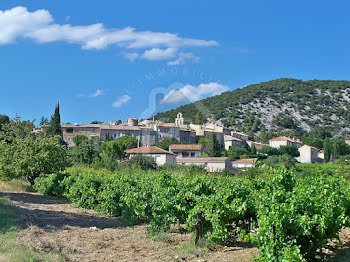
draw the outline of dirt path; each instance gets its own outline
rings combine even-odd
[[[191,244],[193,242],[191,234],[185,234],[171,233],[166,235],[162,241],[156,241],[146,237],[146,225],[130,227],[124,227],[121,221],[116,218],[107,218],[103,216],[99,216],[96,212],[75,207],[64,200],[32,193],[0,193],[0,197],[4,197],[11,200],[21,215],[21,222],[23,229],[19,235],[20,243],[39,252],[45,253],[58,254],[62,256],[63,261],[183,261],[236,261],[248,262],[258,255],[258,249],[244,246],[238,247],[218,247],[216,251],[200,250],[194,250]]]

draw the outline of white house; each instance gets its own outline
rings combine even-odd
[[[169,146],[169,151],[173,153],[179,157],[200,157],[202,154],[203,153],[201,144],[173,144]]]
[[[176,161],[176,156],[175,154],[157,147],[155,146],[144,146],[146,147],[132,148],[134,149],[125,150],[125,152],[128,156],[129,160],[130,159],[135,156],[138,155],[150,156],[154,158],[157,165],[163,165],[166,163],[175,163]]]
[[[256,166],[257,158],[248,158],[250,159],[245,159],[233,160],[232,163],[232,167],[235,168],[243,168],[241,169],[247,168],[251,168]]]
[[[299,150],[300,156],[296,158],[297,161],[301,163],[315,163],[324,161],[318,156],[318,154],[319,150],[316,148],[312,146],[306,145],[304,145],[299,148]]]
[[[214,172],[218,171],[231,170],[231,162],[229,158],[225,157],[197,157],[193,158],[178,158],[176,159],[176,163],[180,165],[193,165],[202,166],[209,172]]]
[[[290,137],[281,136],[269,140],[269,143],[270,147],[277,148],[278,148],[281,146],[289,146],[294,145],[300,148],[303,144],[301,141]]]

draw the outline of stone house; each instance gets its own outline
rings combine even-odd
[[[203,153],[201,144],[173,144],[169,146],[169,151],[173,153],[179,157],[200,157],[202,154]]]
[[[278,148],[281,146],[289,146],[294,145],[300,148],[303,144],[301,141],[290,137],[281,136],[269,140],[269,143],[270,147],[277,148]]]
[[[125,150],[125,152],[128,156],[129,160],[137,155],[149,156],[153,157],[157,165],[163,165],[167,163],[176,163],[176,156],[174,153],[167,151],[155,146],[143,146],[145,147],[140,147],[127,150]]]
[[[246,143],[246,141],[242,140],[232,136],[228,135],[224,135],[224,146],[225,150],[229,150],[230,147],[236,146],[241,147],[245,145]]]
[[[303,145],[298,149],[300,154],[300,156],[296,158],[297,161],[301,163],[318,163],[323,162],[323,159],[319,158],[318,155],[319,150],[316,148],[312,146],[307,145]]]

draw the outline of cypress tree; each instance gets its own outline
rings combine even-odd
[[[63,135],[62,131],[61,126],[60,112],[59,103],[58,103],[55,109],[54,113],[51,118],[51,120],[49,124],[49,127],[47,132],[48,134],[53,136],[58,135],[63,139]]]
[[[331,160],[332,148],[331,140],[328,138],[327,137],[324,141],[324,162],[326,163],[330,161]]]

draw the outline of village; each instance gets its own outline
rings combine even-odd
[[[232,147],[243,147],[250,148],[255,147],[258,151],[265,147],[269,147],[278,149],[282,146],[296,146],[299,152],[299,156],[294,158],[301,163],[322,163],[324,160],[324,151],[312,146],[304,144],[299,140],[291,137],[283,136],[276,137],[269,140],[269,144],[260,143],[249,140],[248,135],[230,129],[216,123],[194,124],[184,124],[184,120],[182,113],[178,113],[174,123],[166,123],[156,120],[144,120],[139,122],[137,118],[128,118],[126,122],[119,123],[115,122],[96,124],[61,124],[64,140],[70,148],[74,147],[73,138],[78,135],[84,135],[91,139],[99,139],[103,141],[116,139],[123,136],[130,136],[138,140],[138,147],[126,150],[127,157],[130,159],[137,155],[149,156],[153,157],[157,165],[161,166],[165,164],[193,165],[202,166],[209,172],[227,171],[251,168],[258,164],[258,158],[253,158],[231,159],[228,157],[209,157],[204,154],[203,147],[199,142],[202,137],[207,133],[211,133],[215,135],[216,139],[223,149],[228,150]],[[172,138],[179,142],[178,144],[171,144],[168,151],[154,145],[166,138]],[[49,126],[43,125],[33,131],[37,133],[46,131]]]

